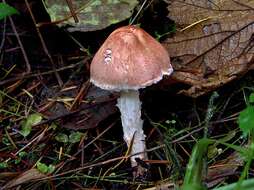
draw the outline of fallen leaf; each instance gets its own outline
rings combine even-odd
[[[41,96],[46,97],[43,102],[47,104],[49,99],[54,102],[44,113],[44,115],[48,115],[50,119],[54,118],[61,119],[58,124],[62,127],[75,130],[83,129],[87,129],[96,127],[99,123],[111,115],[117,112],[116,101],[118,94],[114,93],[98,88],[92,85],[88,90],[83,100],[79,105],[78,110],[71,112],[67,108],[62,101],[58,101],[54,98],[49,98],[54,95],[56,92],[49,90],[50,88],[42,92]],[[68,97],[73,100],[74,100],[78,93],[77,88],[69,91],[63,92],[58,92],[58,99],[63,96]]]
[[[4,189],[8,189],[16,186],[19,185],[29,182],[32,182],[30,181],[46,177],[46,175],[38,171],[37,169],[33,168],[29,170],[24,172],[20,175],[15,178],[7,183],[6,185],[1,188]]]
[[[197,97],[215,89],[243,75],[254,67],[254,1],[244,0],[239,1],[233,0],[216,0],[212,1],[202,0],[170,0],[168,8],[169,12],[169,17],[176,22],[177,32],[173,38],[169,38],[163,43],[168,51],[172,58],[172,63],[175,71],[172,77],[176,81],[188,84],[191,88],[180,91],[188,96]]]
[[[79,22],[75,24],[74,18],[70,17],[71,13],[66,1],[60,0],[45,0],[45,5],[46,9],[50,16],[52,22],[63,20],[63,21],[58,23],[59,26],[64,26],[68,25],[69,26],[67,30],[71,32],[78,31],[84,31],[82,32],[99,30],[105,28],[110,25],[117,23],[126,19],[130,17],[134,8],[137,6],[138,2],[137,0],[78,0],[72,1],[73,7]]]
[[[83,129],[87,129],[96,127],[99,123],[107,118],[111,115],[117,112],[118,108],[117,110],[116,103],[117,95],[105,90],[92,86],[89,90],[85,98],[85,99],[90,101],[93,103],[89,104],[84,103],[79,106],[79,112],[72,116],[63,118],[62,125],[63,127],[76,130]]]

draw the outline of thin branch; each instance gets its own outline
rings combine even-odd
[[[0,44],[0,55],[1,55],[3,47],[4,47],[5,42],[6,28],[6,19],[5,17],[3,24],[2,38],[2,40]]]
[[[81,61],[75,64],[69,65],[68,66],[59,68],[53,71],[52,70],[40,73],[34,73],[27,75],[29,74],[25,75],[20,75],[13,78],[8,79],[6,80],[0,81],[0,86],[5,84],[19,80],[23,78],[28,79],[28,78],[37,77],[39,75],[47,75],[57,72],[61,71],[65,71],[65,70],[74,68],[82,64],[83,64],[84,60]]]
[[[55,64],[50,53],[49,52],[45,43],[42,35],[39,28],[37,26],[36,21],[30,6],[27,0],[25,0],[25,3],[27,7],[34,24],[36,29],[36,31],[41,42],[42,46],[43,49],[49,60],[51,64],[56,78],[60,87],[61,85],[62,87],[63,83],[61,79],[60,76],[57,72],[56,69]]]
[[[66,0],[68,6],[70,10],[72,16],[76,24],[77,23],[79,22],[79,20],[76,13],[75,14],[75,10],[73,6],[72,0]]]
[[[26,73],[30,73],[31,72],[31,68],[26,52],[21,41],[21,39],[20,39],[14,23],[11,17],[9,17],[9,18],[11,25],[16,37],[21,50],[26,64]]]
[[[20,38],[16,29],[15,25],[11,16],[9,16],[9,20],[11,24],[12,29],[16,37],[22,53],[26,64],[26,74],[31,72],[31,68],[26,52]],[[2,1],[5,3],[6,3],[5,0]]]

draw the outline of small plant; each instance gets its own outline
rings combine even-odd
[[[73,144],[79,142],[84,134],[80,132],[73,132],[73,130],[69,136],[68,136],[64,133],[60,133],[56,135],[55,139],[59,142],[65,143],[69,143]]]
[[[42,116],[40,114],[36,113],[29,115],[26,119],[22,121],[22,128],[20,132],[21,135],[25,137],[26,137],[31,133],[32,127],[33,126],[41,122],[42,118]]]
[[[50,174],[54,172],[55,168],[55,166],[51,164],[50,165],[46,165],[46,164],[39,161],[36,163],[36,165],[37,169],[42,173],[46,174]]]

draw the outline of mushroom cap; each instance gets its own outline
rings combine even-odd
[[[135,26],[124,26],[112,32],[97,52],[92,61],[90,69],[90,81],[95,85],[103,89],[115,91],[126,90],[137,90],[156,83],[162,79],[163,75],[170,75],[173,71],[168,53],[160,43],[158,42],[151,36],[143,30]]]

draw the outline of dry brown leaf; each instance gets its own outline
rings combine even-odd
[[[1,188],[3,189],[8,189],[24,183],[30,182],[34,180],[46,177],[46,175],[38,171],[37,169],[33,168],[29,170],[24,172],[20,175],[15,178],[7,183],[4,187]]]
[[[170,0],[168,9],[170,18],[176,22],[177,30],[176,35],[172,38],[167,39],[164,44],[172,58],[172,63],[175,70],[173,75],[173,79],[184,83],[190,85],[190,88],[182,91],[185,95],[196,97],[215,89],[241,76],[254,67],[254,1],[246,0],[237,1],[235,0],[194,0]]]
[[[81,104],[79,107],[80,111],[76,114],[75,115],[71,115],[71,117],[67,117],[63,118],[63,122],[61,126],[67,128],[76,130],[93,128],[97,126],[99,123],[107,118],[111,115],[117,112],[116,101],[117,95],[105,90],[92,86],[89,90],[86,96],[86,99],[92,99],[94,103],[94,105],[89,107],[89,105],[87,108],[87,104]]]
[[[116,101],[118,94],[103,90],[94,86],[90,86],[81,101],[77,100],[78,104],[78,109],[70,110],[71,106],[76,100],[77,96],[79,96],[79,89],[75,87],[70,90],[58,91],[53,88],[47,88],[43,89],[41,93],[41,97],[45,97],[41,104],[43,108],[40,112],[48,116],[48,121],[53,121],[58,120],[60,126],[66,128],[76,130],[84,129],[88,129],[96,127],[100,122],[106,119],[110,116],[117,112]]]

